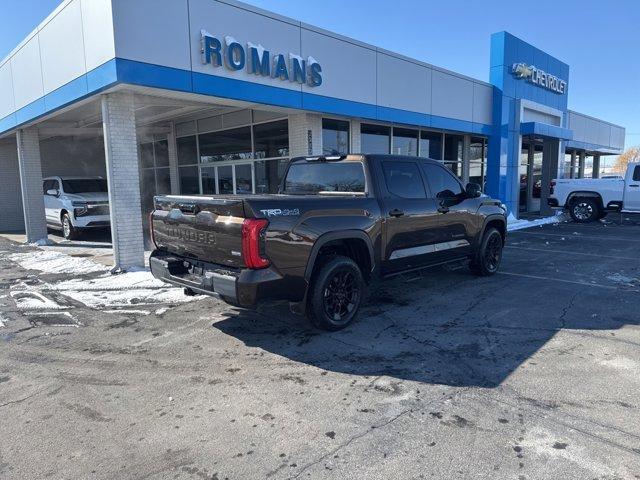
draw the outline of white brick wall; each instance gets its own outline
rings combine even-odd
[[[0,141],[0,177],[1,181],[0,194],[0,232],[22,231],[24,228],[24,218],[21,191],[17,147],[15,139]]]
[[[140,186],[139,181],[139,167],[133,94],[119,92],[102,96],[102,112],[106,162],[111,218],[111,227],[114,252],[115,269],[126,270],[131,268],[144,266],[144,252]]]
[[[44,205],[43,188],[39,135],[36,128],[17,130],[17,150],[18,154],[25,228],[28,243],[35,242],[47,238],[47,230]]]
[[[297,156],[318,155],[322,155],[322,119],[321,115],[306,113],[289,115],[289,143],[290,155],[293,157]],[[311,138],[311,149],[309,149],[309,141]]]

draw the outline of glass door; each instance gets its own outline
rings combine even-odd
[[[255,192],[254,167],[254,163],[247,163],[243,164],[229,164],[201,167],[202,193],[206,195],[221,194],[219,195],[242,194],[250,194]]]

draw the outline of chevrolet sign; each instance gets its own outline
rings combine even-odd
[[[532,65],[528,65],[524,63],[514,63],[512,67],[512,73],[516,78],[525,80],[529,82],[558,94],[565,94],[566,92],[567,82],[536,67]]]

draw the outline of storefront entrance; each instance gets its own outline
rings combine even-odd
[[[530,138],[524,137],[523,140],[520,158],[519,177],[520,182],[519,209],[519,213],[540,213],[540,205],[542,181],[543,159],[543,143]]]

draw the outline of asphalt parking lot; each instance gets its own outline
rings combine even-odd
[[[6,320],[0,336],[0,478],[201,479],[367,479],[632,479],[640,477],[640,218],[615,218],[604,223],[551,225],[510,233],[500,275],[477,279],[465,270],[441,270],[395,279],[374,290],[357,323],[340,333],[317,332],[283,306],[263,308],[256,312],[237,311],[209,297],[145,314],[105,312],[75,304],[74,313],[81,326],[56,326],[22,318],[10,292],[17,284],[56,279],[25,270],[6,259],[18,246],[0,238],[0,309]]]

